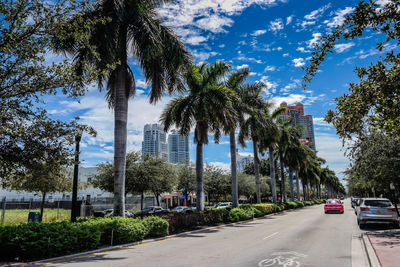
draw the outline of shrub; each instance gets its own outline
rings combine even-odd
[[[298,205],[296,206],[300,208],[305,206],[305,204],[301,201],[296,201],[294,202]]]
[[[264,203],[262,204],[254,204],[253,207],[257,209],[263,213],[263,215],[270,214],[274,212],[275,212],[276,208],[275,209],[275,204],[271,203]]]
[[[145,236],[155,237],[159,237],[168,235],[169,231],[169,222],[157,216],[148,216],[150,217],[145,217],[142,222],[146,226],[147,230],[147,235]]]
[[[143,220],[137,219],[115,217],[114,219],[106,218],[83,218],[74,223],[66,221],[61,222],[39,223],[34,223],[4,226],[0,227],[0,261],[14,260],[17,256],[20,260],[33,260],[59,256],[94,249],[102,245],[111,245],[111,234],[113,237],[113,244],[120,244],[133,242],[142,240],[146,236],[164,236],[168,234],[168,222],[161,218],[157,217],[149,217]]]
[[[92,224],[87,222],[75,224],[65,221],[64,222],[42,223],[23,224],[0,227],[0,259],[7,260],[12,260],[18,257],[20,260],[31,260],[68,254],[96,248],[99,244],[101,233],[99,229]]]
[[[253,219],[254,215],[254,213],[252,209],[247,209],[237,208],[233,208],[229,213],[229,221],[234,222]]]
[[[288,205],[290,209],[295,209],[299,207],[297,203],[295,202],[288,202]]]
[[[244,209],[248,209],[252,211],[254,215],[254,217],[261,217],[265,215],[265,214],[261,209],[257,209],[257,208],[253,206],[255,205],[247,204],[243,204],[239,206],[239,208]]]
[[[283,204],[277,203],[272,204],[274,205],[274,212],[280,212],[284,210],[285,209]]]

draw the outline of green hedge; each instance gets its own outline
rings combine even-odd
[[[82,219],[75,223],[65,221],[61,222],[43,223],[34,223],[14,225],[9,225],[0,227],[0,261],[11,261],[17,258],[20,260],[32,260],[48,258],[80,252],[98,248],[98,246],[111,245],[111,235],[113,239],[112,245],[135,242],[142,240],[148,236],[156,237],[168,235],[168,222],[160,217],[148,217],[142,220],[141,219],[121,218],[116,217],[112,219],[108,218],[98,218]]]

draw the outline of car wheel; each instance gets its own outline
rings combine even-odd
[[[393,226],[394,229],[399,229],[400,227],[400,223],[394,223]]]
[[[345,212],[343,211],[339,212],[342,214]]]
[[[361,223],[360,221],[359,226],[360,229],[365,229],[365,225],[366,227],[365,223]]]
[[[327,212],[329,211],[325,211],[325,214],[329,213]]]

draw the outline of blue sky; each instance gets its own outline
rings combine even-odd
[[[262,81],[268,86],[263,95],[277,106],[284,100],[289,104],[304,103],[305,113],[313,115],[314,121],[316,145],[319,156],[325,158],[329,167],[336,171],[338,175],[346,168],[348,161],[344,156],[341,142],[332,126],[322,120],[328,109],[335,109],[333,98],[340,96],[347,92],[348,83],[358,81],[353,71],[356,66],[366,66],[375,61],[380,54],[375,49],[375,43],[385,38],[370,31],[360,39],[352,41],[340,40],[335,48],[335,53],[330,55],[322,66],[317,76],[306,90],[301,89],[301,78],[304,73],[301,67],[306,66],[312,50],[319,37],[329,32],[337,25],[343,22],[345,15],[351,13],[358,1],[288,0],[184,0],[171,3],[157,10],[167,25],[171,26],[183,40],[194,56],[196,63],[209,62],[221,59],[232,64],[232,70],[249,66],[252,72],[248,82]],[[85,96],[79,102],[60,96],[48,97],[47,109],[56,117],[67,120],[80,115],[82,122],[92,126],[99,132],[96,138],[87,136],[83,138],[81,158],[84,166],[93,166],[102,161],[113,160],[113,113],[108,109],[103,93],[99,93],[96,86],[91,86]],[[144,124],[157,122],[163,107],[174,97],[166,96],[156,105],[149,104],[147,95],[149,89],[134,59],[130,60],[135,74],[138,90],[137,95],[129,102],[128,143],[128,150],[140,150]],[[219,145],[213,144],[211,137],[209,145],[205,147],[205,160],[209,163],[228,169],[230,160],[228,138],[223,137]],[[191,160],[195,161],[195,147],[191,136]],[[240,150],[243,154],[252,152],[251,146]],[[386,0],[379,0],[378,4],[384,4]],[[385,49],[394,49],[390,45]]]

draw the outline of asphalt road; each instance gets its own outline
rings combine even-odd
[[[77,259],[50,264],[49,266],[91,266],[95,267],[106,266],[118,267],[119,266],[205,266],[209,267],[216,266],[298,266],[309,267],[313,266],[330,267],[352,267],[352,236],[360,233],[353,210],[350,205],[350,200],[345,200],[345,214],[324,214],[322,205],[318,205],[275,215],[241,224],[212,229],[202,232],[142,244],[125,249],[98,253],[94,255],[81,257]]]

